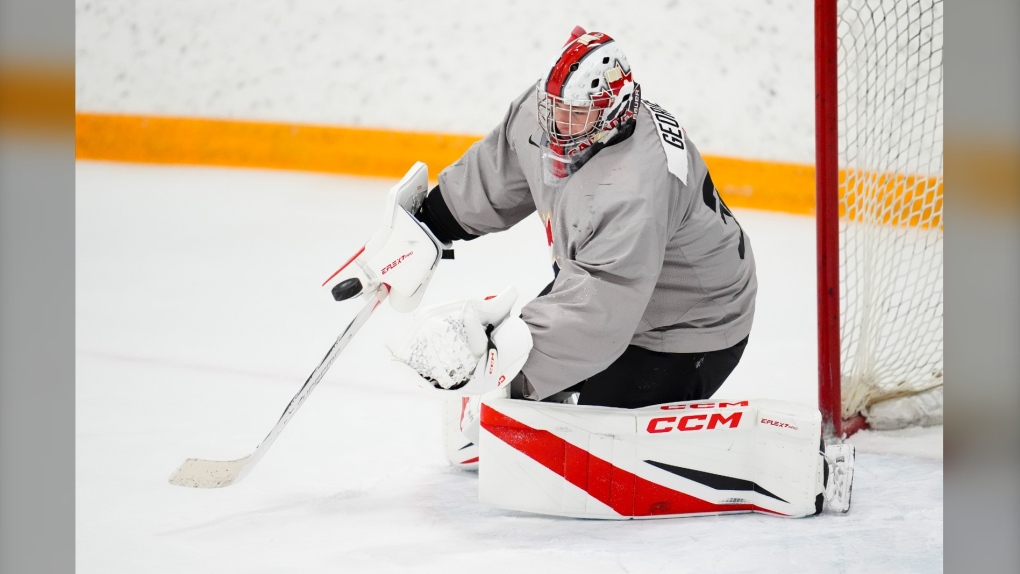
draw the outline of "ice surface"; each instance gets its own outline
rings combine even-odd
[[[79,161],[76,194],[76,479],[77,571],[81,573],[358,572],[935,572],[943,570],[942,428],[859,434],[853,508],[849,515],[789,520],[760,515],[612,522],[539,517],[481,506],[477,501],[477,474],[454,471],[443,462],[437,395],[421,391],[388,364],[381,340],[402,319],[385,304],[353,341],[251,475],[238,485],[212,491],[172,487],[166,480],[186,457],[232,459],[250,453],[275,423],[281,411],[359,307],[361,302],[334,303],[321,283],[372,235],[391,181],[268,171],[142,166]],[[815,402],[814,226],[810,218],[735,209],[754,247],[761,286],[755,324],[744,359],[717,396],[725,398],[767,397]],[[442,263],[424,303],[499,292],[512,281],[527,301],[552,278],[541,224],[530,218],[513,230],[458,246],[456,260]]]

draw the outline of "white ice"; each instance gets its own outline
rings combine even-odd
[[[857,467],[851,514],[788,520],[761,515],[609,522],[542,517],[484,507],[476,499],[477,474],[454,471],[445,464],[440,442],[438,397],[406,383],[388,363],[380,341],[402,318],[385,305],[356,337],[253,473],[241,483],[221,490],[196,490],[171,486],[166,479],[186,457],[234,458],[249,454],[275,423],[283,409],[361,303],[334,303],[320,284],[370,236],[379,219],[388,180],[267,171],[169,167],[78,162],[76,194],[76,554],[79,573],[462,572],[938,572],[943,564],[942,428],[856,435]],[[717,396],[815,402],[814,226],[810,218],[747,210],[735,211],[757,255],[760,289],[755,325],[744,359]],[[425,303],[495,292],[511,282],[529,299],[552,278],[541,225],[529,218],[514,230],[457,246],[457,260],[442,262]]]

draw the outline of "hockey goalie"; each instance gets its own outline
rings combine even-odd
[[[617,519],[750,512],[796,517],[849,509],[854,457],[852,445],[820,446],[822,420],[816,407],[770,400],[721,401],[711,399],[738,363],[750,337],[757,287],[751,239],[723,202],[694,143],[669,111],[643,98],[624,53],[609,35],[576,28],[541,78],[512,101],[501,123],[438,176],[438,185],[428,190],[427,169],[418,163],[391,194],[398,207],[390,224],[327,282],[336,297],[346,284],[386,285],[396,310],[414,311],[445,248],[508,228],[537,211],[544,225],[553,260],[553,282],[514,313],[518,293],[511,287],[494,296],[420,308],[386,346],[425,389],[446,394],[446,449],[452,465],[479,471],[480,500],[499,507],[562,516]]]

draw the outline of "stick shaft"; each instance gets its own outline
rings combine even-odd
[[[206,488],[227,486],[240,481],[248,474],[273,443],[312,391],[318,384],[338,356],[376,308],[385,300],[389,293],[388,286],[380,285],[368,299],[365,305],[339,337],[287,406],[276,424],[252,453],[243,458],[230,461],[214,461],[198,459],[187,459],[169,480],[176,485]]]

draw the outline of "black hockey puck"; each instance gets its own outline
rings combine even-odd
[[[359,278],[355,277],[343,281],[334,286],[331,290],[332,295],[335,301],[342,301],[359,295],[362,291],[363,287]]]

